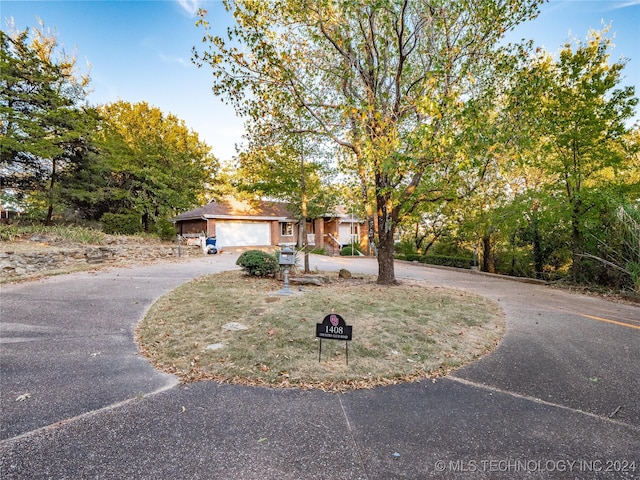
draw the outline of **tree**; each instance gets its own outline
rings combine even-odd
[[[423,203],[457,197],[476,184],[486,166],[487,155],[475,149],[485,141],[480,137],[471,140],[460,125],[481,88],[483,75],[489,65],[488,57],[493,47],[507,29],[536,14],[537,1],[502,0],[417,2],[408,0],[354,1],[304,1],[282,0],[267,3],[238,0],[224,2],[237,21],[226,39],[206,33],[203,39],[207,48],[202,52],[194,51],[194,60],[201,65],[207,62],[214,70],[214,92],[230,101],[239,113],[250,116],[262,111],[261,102],[273,105],[272,99],[286,91],[285,108],[304,108],[316,134],[323,135],[348,152],[350,170],[360,183],[361,202],[367,209],[370,238],[378,247],[378,283],[395,284],[393,255],[395,230],[404,217]]]
[[[1,52],[0,63],[0,110],[2,114],[2,123],[0,129],[0,167],[2,171],[2,188],[18,191],[24,196],[40,192],[44,194],[47,210],[45,222],[50,223],[57,202],[56,193],[59,178],[88,148],[88,127],[91,123],[91,113],[82,105],[89,80],[88,75],[78,75],[76,71],[76,59],[60,50],[55,34],[46,31],[41,21],[40,27],[31,32],[27,29],[9,34],[0,31]]]
[[[626,120],[632,117],[637,100],[633,87],[619,87],[625,61],[610,63],[611,40],[606,36],[608,28],[600,32],[590,31],[586,42],[566,43],[556,59],[542,49],[524,52],[523,63],[515,80],[509,110],[520,119],[518,126],[538,143],[535,150],[525,148],[522,153],[526,164],[544,171],[547,181],[545,187],[550,199],[564,199],[557,217],[559,222],[565,219],[570,228],[573,281],[581,281],[583,276],[583,257],[589,250],[588,241],[598,237],[597,228],[603,223],[596,217],[610,198],[617,197],[623,202],[624,179],[618,174],[628,166],[628,158],[624,145],[627,132]]]
[[[145,102],[133,104],[121,101],[99,107],[102,118],[99,144],[106,167],[101,169],[108,174],[103,198],[109,205],[109,212],[118,214],[135,212],[139,217],[141,226],[147,232],[156,221],[193,206],[212,180],[217,168],[217,161],[211,154],[208,146],[199,140],[197,135],[186,127],[183,121],[172,115],[164,115],[158,108],[150,106]]]
[[[304,252],[304,273],[310,272],[307,233],[307,220],[324,215],[336,205],[338,197],[334,188],[330,186],[329,182],[333,174],[332,170],[323,160],[320,152],[303,146],[301,138],[291,135],[289,130],[268,128],[267,131],[259,134],[253,128],[248,148],[238,156],[239,164],[237,174],[241,190],[250,192],[254,195],[278,199],[287,202],[299,221],[299,231],[298,248]]]

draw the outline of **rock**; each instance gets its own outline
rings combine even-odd
[[[236,322],[230,322],[222,326],[222,329],[230,331],[237,331],[246,330],[249,328],[248,327],[240,323]]]
[[[0,277],[0,281],[9,277],[13,280],[17,277],[46,274],[52,272],[70,271],[103,265],[127,265],[139,262],[144,262],[179,257],[177,246],[153,242],[139,243],[129,242],[113,237],[108,239],[107,245],[81,245],[75,244],[59,247],[31,242],[28,249],[14,249],[11,244],[0,243]],[[182,248],[181,257],[201,256],[201,249]],[[45,240],[45,237],[33,237],[39,240]]]
[[[312,285],[321,286],[331,281],[328,277],[320,275],[305,275],[303,276],[289,277],[289,283],[293,285]]]
[[[340,269],[339,272],[338,277],[344,279],[348,279],[352,278],[352,275],[350,271],[346,269]]]

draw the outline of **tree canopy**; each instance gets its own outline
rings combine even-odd
[[[39,28],[8,33],[0,32],[1,53],[0,60],[0,110],[2,117],[0,128],[0,151],[1,189],[12,189],[20,196],[36,193],[43,194],[42,200],[47,206],[46,222],[51,221],[59,177],[79,159],[79,152],[89,149],[88,137],[93,117],[89,109],[83,105],[89,80],[88,75],[79,75],[76,70],[76,59],[59,49],[55,34],[45,31],[42,22]]]
[[[344,165],[359,183],[361,200],[368,214],[370,240],[378,246],[379,282],[385,284],[395,283],[393,260],[394,235],[398,224],[421,204],[459,197],[476,186],[492,156],[483,137],[471,135],[487,117],[481,111],[492,51],[504,32],[521,22],[537,14],[537,1],[504,0],[415,2],[407,0],[359,1],[304,1],[282,0],[267,3],[239,0],[224,2],[237,21],[225,38],[205,33],[203,51],[194,50],[194,60],[201,65],[209,64],[214,72],[214,92],[230,101],[239,113],[253,118],[264,115],[265,107],[274,108],[276,98],[284,110],[305,110],[305,128],[341,148]],[[200,25],[208,27],[205,18]]]
[[[144,102],[132,104],[123,100],[98,108],[102,119],[98,140],[102,156],[101,165],[97,166],[107,173],[103,187],[106,201],[105,212],[120,214],[136,214],[146,232],[154,222],[190,208],[200,201],[217,169],[217,161],[206,144],[200,141],[197,135],[186,127],[183,121],[170,114],[163,114],[157,107],[153,107]]]
[[[621,75],[626,61],[611,61],[612,42],[606,29],[602,31],[591,31],[585,41],[567,42],[555,57],[542,49],[524,51],[516,60],[521,64],[516,70],[509,107],[509,125],[515,126],[530,140],[518,149],[519,166],[541,173],[539,211],[552,211],[556,222],[567,225],[569,232],[567,243],[572,253],[572,273],[574,281],[583,281],[583,259],[598,253],[606,239],[605,218],[615,211],[616,207],[630,200],[629,193],[639,194],[636,170],[636,182],[630,181],[632,151],[630,147],[628,120],[633,116],[638,100],[632,86],[621,86]]]

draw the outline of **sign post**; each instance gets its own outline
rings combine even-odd
[[[322,339],[340,340],[345,341],[346,355],[346,363],[348,366],[348,342],[352,340],[352,326],[346,324],[345,320],[339,314],[329,314],[324,318],[322,323],[316,323],[316,337],[320,339],[319,344],[319,362],[321,362],[322,344]]]

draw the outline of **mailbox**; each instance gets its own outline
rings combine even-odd
[[[279,256],[279,265],[286,267],[291,266],[296,264],[296,252],[292,249],[287,246],[280,251]]]

